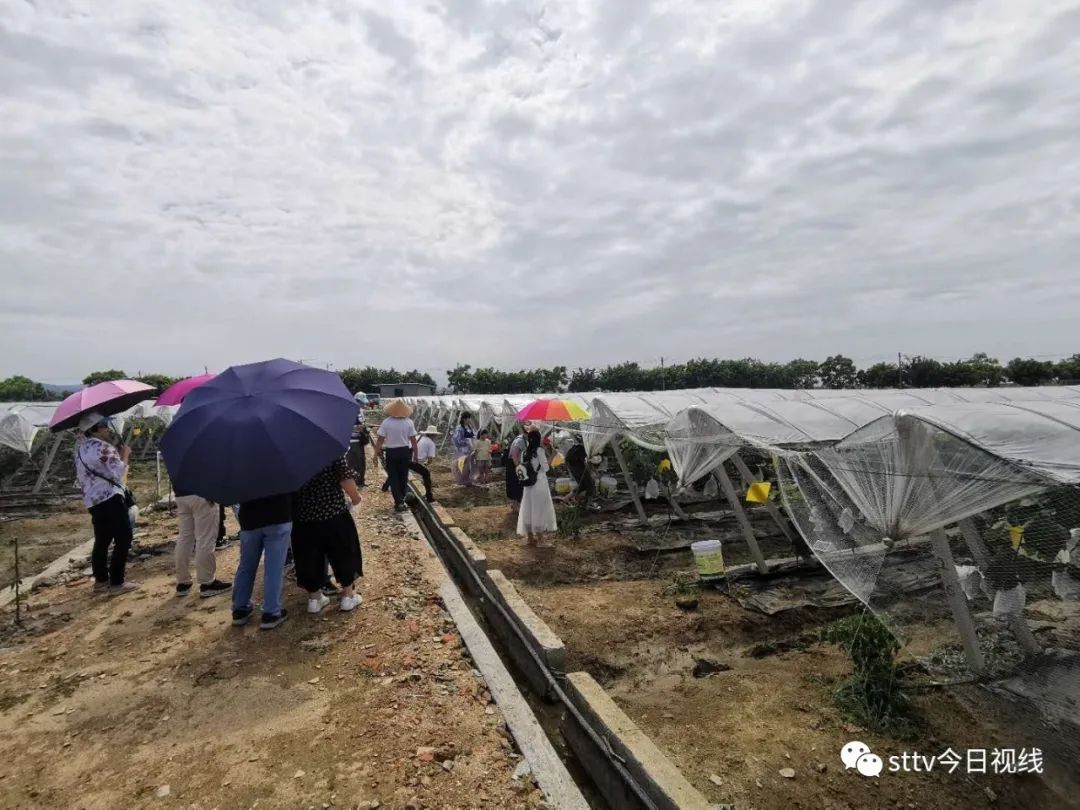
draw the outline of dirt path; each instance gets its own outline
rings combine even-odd
[[[97,808],[134,807],[235,808],[318,807],[529,808],[546,806],[530,777],[512,779],[519,760],[505,734],[503,721],[434,593],[443,573],[429,550],[407,535],[383,496],[369,489],[357,517],[365,559],[364,604],[351,616],[332,609],[319,616],[306,615],[304,595],[289,581],[285,590],[290,619],[275,631],[231,627],[229,598],[174,598],[170,551],[176,525],[172,516],[154,519],[143,531],[143,543],[167,553],[134,563],[129,576],[142,584],[141,592],[113,599],[91,597],[89,580],[44,588],[31,596],[31,621],[38,634],[9,634],[0,650],[0,807]],[[235,546],[218,553],[219,577],[231,577],[238,559]]]

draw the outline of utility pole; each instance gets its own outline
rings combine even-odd
[[[898,352],[898,388],[904,388],[903,379],[902,353]]]
[[[661,376],[662,390],[666,390],[666,381],[665,374],[664,357],[661,355],[660,360]]]

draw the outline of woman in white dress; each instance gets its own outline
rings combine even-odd
[[[556,531],[557,527],[555,510],[546,474],[549,468],[547,456],[541,444],[541,437],[537,428],[532,428],[527,435],[525,452],[518,470],[518,476],[522,481],[524,491],[518,515],[517,534],[526,538],[530,545],[535,543],[543,547],[550,547],[554,545],[550,537],[540,537]]]

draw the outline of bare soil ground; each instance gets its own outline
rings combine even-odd
[[[19,545],[19,562],[20,576],[24,578],[38,573],[67,551],[92,537],[90,519],[80,496],[76,495],[62,502],[58,508],[40,516],[0,522],[0,588],[11,586],[14,581],[14,551],[16,539]],[[154,463],[137,461],[132,466],[128,481],[142,509],[156,500],[156,484]],[[163,492],[168,492],[168,479],[162,482]]]
[[[289,582],[285,590],[290,619],[275,631],[231,627],[229,598],[174,598],[171,549],[176,521],[169,512],[150,517],[140,529],[143,542],[164,553],[135,561],[129,571],[142,590],[120,598],[92,598],[88,579],[40,589],[31,596],[27,629],[13,631],[6,611],[0,657],[0,806],[25,808],[214,807],[370,807],[373,801],[390,808],[543,807],[542,796],[530,779],[511,779],[518,761],[500,716],[435,594],[442,572],[428,549],[406,535],[387,498],[369,490],[357,519],[365,558],[364,605],[350,615],[331,608],[318,617],[305,614],[306,597]],[[238,554],[234,546],[218,554],[219,576],[231,578]]]
[[[514,539],[514,527],[497,486],[489,492],[456,489],[440,474],[439,499],[488,555],[489,568],[501,568],[515,583],[527,601],[567,643],[568,668],[588,671],[603,684],[616,701],[710,800],[741,808],[1031,808],[1080,806],[1080,796],[1053,794],[1038,777],[949,774],[884,774],[877,780],[844,771],[838,752],[847,741],[860,740],[884,758],[910,750],[935,755],[947,749],[1020,747],[1020,741],[994,725],[997,706],[975,690],[933,690],[912,696],[920,727],[916,739],[897,741],[848,723],[832,701],[831,691],[850,671],[850,660],[839,648],[818,642],[819,628],[855,608],[789,610],[772,616],[745,609],[726,593],[701,589],[698,609],[687,612],[676,607],[670,585],[673,572],[694,570],[689,551],[643,554],[631,548],[632,537],[616,532],[587,533],[575,539],[558,539],[554,551],[536,552]],[[956,638],[946,618],[925,610],[905,655],[922,654]],[[791,548],[783,537],[768,540],[766,556],[788,556]],[[725,559],[730,564],[749,560],[736,543],[725,542]],[[718,664],[719,673],[695,678],[695,666],[702,660]],[[789,779],[779,772],[790,767],[796,775]]]

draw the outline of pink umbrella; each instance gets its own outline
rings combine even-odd
[[[157,399],[155,404],[159,406],[170,406],[179,405],[192,390],[214,379],[218,375],[209,373],[184,379],[177,382],[165,389]]]
[[[50,420],[49,427],[50,431],[55,432],[76,426],[83,414],[94,410],[105,416],[110,416],[124,411],[143,401],[153,397],[155,389],[151,386],[132,380],[118,380],[99,383],[69,396],[59,405]]]

